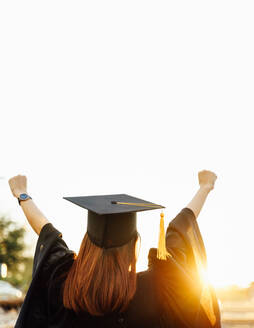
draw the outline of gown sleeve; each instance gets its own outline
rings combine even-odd
[[[166,234],[166,245],[169,252],[190,276],[193,282],[200,285],[200,304],[205,312],[213,327],[217,320],[214,305],[214,300],[215,296],[206,278],[207,260],[205,248],[196,218],[192,210],[188,208],[184,208],[168,226]]]
[[[54,227],[51,223],[47,223],[42,229],[39,236],[36,247],[33,266],[33,276],[38,272],[43,280],[47,279],[47,275],[51,275],[58,263],[62,260],[67,256],[74,258],[74,253],[68,249],[68,247],[65,242],[62,238],[62,234],[56,229]]]
[[[170,223],[167,229],[166,234],[166,243],[167,249],[174,259],[187,270],[191,274],[196,278],[195,275],[199,275],[201,267],[205,269],[207,264],[206,253],[205,248],[199,228],[194,214],[192,210],[188,208],[184,208]]]
[[[58,266],[58,262],[62,263],[64,259],[73,257],[74,253],[70,251],[62,238],[62,234],[58,230],[54,228],[52,224],[48,223],[42,228],[36,246],[33,265],[32,281],[28,290],[23,304],[15,326],[15,328],[23,328],[30,327],[31,321],[34,328],[42,328],[47,327],[48,317],[48,289],[47,287],[51,278],[52,274]],[[67,263],[71,263],[70,259]]]
[[[207,262],[205,248],[199,228],[194,214],[192,210],[188,208],[184,208],[170,223],[166,232],[166,246],[168,251],[171,255],[167,261],[156,260],[157,264],[157,268],[162,268],[157,271],[159,275],[160,294],[164,296],[163,300],[165,307],[171,308],[178,318],[183,321],[183,327],[220,327],[220,318],[217,300],[214,291],[205,279],[205,274]]]

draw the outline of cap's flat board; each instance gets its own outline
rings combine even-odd
[[[137,198],[124,194],[115,194],[111,195],[90,196],[68,197],[62,197],[65,199],[83,208],[101,215],[109,214],[122,213],[135,212],[142,211],[151,210],[159,208],[164,208],[163,206],[159,205]],[[136,203],[148,205],[156,205],[156,207],[129,205],[112,204],[112,202]]]

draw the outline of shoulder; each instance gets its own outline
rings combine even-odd
[[[161,260],[157,258],[157,248],[152,248],[149,250],[148,259],[148,267],[151,275],[157,277],[156,273],[162,274],[164,272],[169,272],[167,271],[176,265],[176,262],[173,257],[170,256],[166,259],[168,260]]]
[[[62,234],[56,229],[54,227],[50,222],[43,227],[41,231],[37,242],[35,254],[34,258],[33,275],[38,271],[42,271],[44,272],[48,270],[51,266],[56,264],[59,260],[66,256],[74,258],[74,252],[69,250],[65,242],[62,238]]]
[[[196,218],[194,212],[189,208],[183,208],[174,219],[170,222],[169,227],[170,228],[174,228],[182,230],[184,228],[186,228],[191,225],[196,224]]]

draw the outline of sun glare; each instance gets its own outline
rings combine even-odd
[[[239,271],[234,273],[234,275],[229,276],[227,272],[216,272],[209,268],[206,273],[206,277],[209,282],[210,283],[216,288],[222,288],[235,285],[241,288],[246,288],[250,285],[251,281],[246,277],[243,274],[242,270]]]

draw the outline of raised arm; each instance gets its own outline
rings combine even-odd
[[[195,215],[196,219],[197,218],[204,204],[209,193],[214,187],[215,182],[217,178],[216,174],[210,171],[204,170],[198,173],[198,175],[200,188],[199,189],[191,201],[187,206],[187,208],[191,209]]]
[[[206,270],[207,261],[205,247],[196,218],[197,218],[203,206],[208,194],[213,189],[217,177],[212,171],[202,171],[198,173],[200,187],[191,201],[170,223],[167,229],[166,236],[166,247],[171,256],[166,263],[170,264],[173,259],[177,265],[174,270],[172,266],[162,272],[160,283],[163,283],[164,293],[170,294],[173,288],[174,295],[177,295],[171,307],[181,318],[181,312],[186,323],[183,327],[207,327],[220,328],[220,314],[216,297],[213,291],[203,278]],[[166,319],[167,313],[166,307],[164,311]]]
[[[217,177],[213,172],[204,170],[204,171],[199,172],[198,176],[199,180],[200,187],[189,204],[171,221],[167,229],[166,236],[166,245],[168,250],[178,262],[188,266],[193,266],[189,264],[193,262],[193,253],[192,249],[199,249],[200,255],[202,252],[202,256],[205,260],[205,249],[196,219],[200,212],[209,193],[214,187],[215,182]]]
[[[32,199],[28,199],[28,200],[21,201],[20,204],[25,215],[29,223],[35,232],[39,235],[41,230],[45,224],[49,223],[49,222],[42,212],[37,207]],[[13,195],[15,197],[18,199],[20,195],[24,193],[27,194],[27,180],[26,176],[19,175],[14,177],[9,180],[9,185]]]

